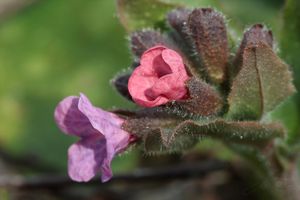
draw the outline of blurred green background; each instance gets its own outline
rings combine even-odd
[[[62,0],[42,0],[18,12],[0,20],[0,143],[1,147],[17,155],[35,155],[44,162],[61,170],[66,173],[67,149],[76,139],[60,133],[53,120],[53,112],[58,102],[66,96],[77,95],[81,92],[85,93],[95,105],[104,108],[120,107],[125,108],[134,106],[119,95],[110,85],[109,81],[116,73],[130,66],[131,60],[125,32],[118,21],[114,0],[74,0],[70,1]],[[245,28],[254,23],[260,22],[264,23],[274,31],[275,38],[280,38],[280,32],[283,0],[175,0],[170,2],[178,2],[192,6],[215,6],[227,16],[229,26],[233,28],[232,34],[235,39],[240,39]],[[115,160],[113,165],[116,170],[129,169],[134,163],[134,154],[128,154]],[[292,101],[280,110],[294,110]],[[293,119],[297,117],[295,111]],[[290,124],[291,128],[296,125]],[[289,119],[285,122],[291,123]]]
[[[14,153],[34,154],[48,163],[59,168],[66,168],[66,152],[69,145],[77,139],[61,134],[55,124],[53,118],[53,112],[57,103],[66,96],[77,95],[82,92],[89,96],[93,103],[104,108],[111,108],[113,106],[125,107],[129,104],[117,94],[110,86],[109,81],[117,71],[130,65],[130,55],[128,51],[125,34],[116,17],[114,1],[95,0],[91,1],[76,0],[72,1],[51,0],[36,3],[17,14],[6,19],[0,26],[0,92],[1,96],[0,103],[0,117],[1,121],[0,132],[0,144]]]

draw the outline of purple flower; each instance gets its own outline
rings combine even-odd
[[[112,177],[111,162],[114,156],[126,149],[133,138],[133,136],[121,128],[124,120],[114,114],[93,106],[86,96],[80,93],[80,97],[72,96],[67,97],[59,103],[55,110],[55,120],[58,126],[64,133],[77,136],[81,138],[80,141],[70,146],[68,153],[68,174],[72,180],[80,182],[86,182],[93,178],[101,170],[102,178],[102,182],[106,182]]]

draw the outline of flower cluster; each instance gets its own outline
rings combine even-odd
[[[100,171],[102,175],[102,181],[107,181],[112,177],[111,164],[113,158],[126,149],[133,143],[138,141],[146,153],[154,154],[160,152],[177,152],[193,147],[201,136],[207,136],[230,142],[259,147],[266,146],[274,138],[283,136],[284,130],[281,125],[275,123],[263,124],[259,121],[265,114],[271,111],[295,90],[291,82],[292,78],[287,65],[273,52],[273,40],[272,33],[259,23],[246,30],[238,52],[231,52],[228,44],[226,26],[223,15],[209,8],[191,10],[180,8],[169,12],[166,17],[170,28],[164,33],[149,29],[135,32],[131,34],[131,48],[135,59],[132,71],[115,78],[113,84],[122,95],[136,103],[140,108],[135,111],[121,111],[109,112],[93,106],[85,95],[81,94],[79,98],[72,96],[66,98],[59,103],[55,111],[55,120],[61,130],[65,133],[76,136],[81,139],[69,148],[69,176],[76,181],[88,181]],[[234,53],[236,57],[229,57]]]
[[[113,113],[105,111],[100,108],[94,107],[85,95],[81,93],[80,97],[71,96],[64,99],[59,103],[55,111],[55,120],[61,130],[68,134],[80,137],[80,141],[70,147],[68,153],[69,176],[74,180],[79,182],[84,181],[88,181],[96,175],[99,170],[102,174],[102,181],[104,182],[108,180],[112,177],[112,173],[110,165],[114,156],[127,148],[131,142],[135,141],[135,136],[122,129],[122,125],[124,120]],[[141,65],[135,69],[129,80],[128,87],[130,93],[135,102],[146,107],[152,107],[167,103],[172,100],[184,99],[187,95],[187,90],[184,82],[189,78],[185,69],[181,56],[172,50],[162,46],[155,46],[144,53],[141,59]]]

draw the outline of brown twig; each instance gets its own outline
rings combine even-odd
[[[226,170],[230,169],[230,165],[225,162],[214,160],[211,160],[199,163],[196,163],[174,166],[165,167],[156,169],[138,169],[130,173],[126,174],[122,174],[116,175],[106,184],[102,184],[99,178],[94,179],[83,185],[93,185],[104,186],[118,182],[135,183],[139,181],[143,182],[158,181],[166,181],[174,179],[187,179],[203,177],[208,174],[215,171],[219,171]],[[25,189],[38,189],[45,188],[54,190],[82,184],[71,181],[69,177],[65,176],[57,175],[40,175],[35,177],[11,176],[6,177],[4,176],[0,177],[0,187],[6,188]]]

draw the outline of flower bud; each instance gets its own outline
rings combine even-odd
[[[183,99],[187,97],[187,91],[185,83],[189,78],[188,76],[181,56],[175,51],[163,46],[156,46],[148,50],[141,56],[140,66],[135,69],[129,79],[128,85],[128,89],[134,101],[138,104],[145,107],[153,107],[161,105],[171,101],[176,100]]]

